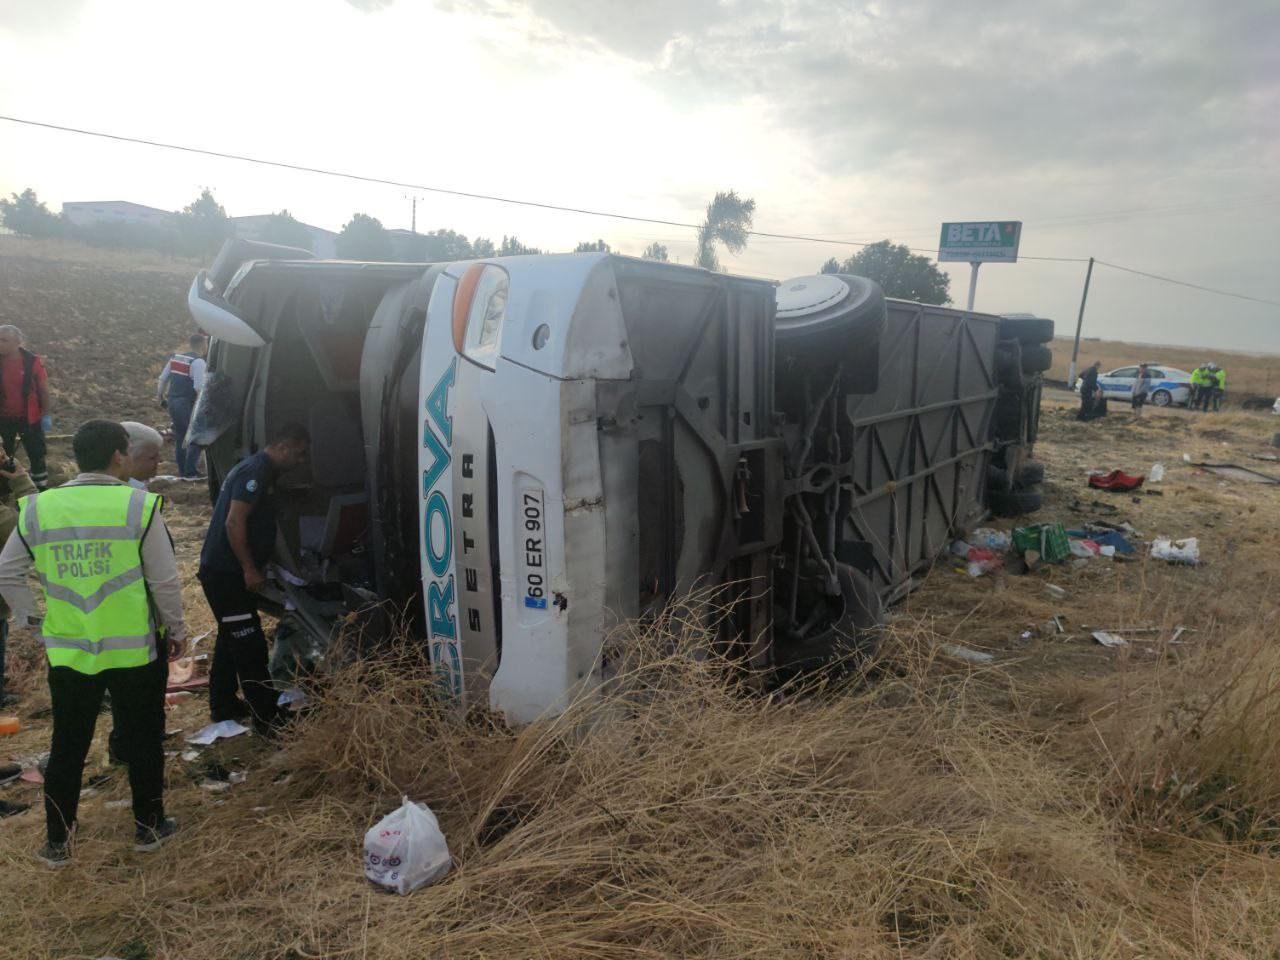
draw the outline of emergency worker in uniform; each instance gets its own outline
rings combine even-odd
[[[265,449],[241,461],[227,475],[216,502],[201,554],[198,577],[219,626],[210,673],[210,715],[213,722],[251,718],[257,732],[269,736],[280,719],[277,692],[270,684],[268,651],[257,608],[257,594],[267,583],[265,571],[274,551],[277,534],[275,484],[280,475],[301,465],[307,459],[311,437],[303,426],[291,423],[276,431]],[[245,701],[237,698],[238,689]]]
[[[45,775],[46,844],[37,856],[51,867],[70,863],[84,766],[105,691],[110,691],[121,736],[128,746],[136,851],[154,851],[177,830],[176,821],[165,816],[163,801],[163,681],[157,683],[156,659],[181,656],[186,640],[179,579],[172,542],[160,514],[162,498],[129,486],[128,434],[118,422],[94,420],[82,425],[73,438],[73,451],[81,473],[68,484],[21,500],[16,533],[0,552],[0,591],[19,624],[32,623],[33,598],[26,584],[29,571],[37,573],[47,609],[39,630],[49,663],[48,677],[53,715],[52,745]]]
[[[172,355],[158,377],[157,398],[162,407],[167,406],[172,423],[175,446],[175,457],[180,477],[186,479],[198,478],[199,447],[186,445],[186,436],[196,401],[204,386],[206,370],[205,353],[207,342],[205,336],[196,334],[189,338],[189,351]]]

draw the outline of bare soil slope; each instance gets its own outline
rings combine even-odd
[[[71,244],[40,242],[0,235],[0,323],[16,325],[24,331],[29,348],[44,356],[50,374],[56,433],[72,433],[76,424],[96,415],[149,422],[164,418],[154,403],[155,378],[168,357],[194,329],[185,306],[186,292],[198,267],[193,262],[107,251]]]

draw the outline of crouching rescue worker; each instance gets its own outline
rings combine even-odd
[[[47,610],[39,630],[49,662],[48,680],[53,712],[52,747],[44,778],[47,843],[38,857],[55,868],[70,862],[84,765],[105,691],[110,691],[121,738],[128,746],[136,851],[154,851],[178,829],[176,821],[165,816],[163,802],[164,664],[156,662],[181,655],[186,638],[174,548],[160,514],[162,499],[125,483],[131,471],[128,434],[118,422],[94,420],[82,425],[73,438],[73,451],[81,473],[68,484],[21,500],[17,529],[0,554],[0,591],[19,624],[27,624],[34,605],[25,578],[34,569],[41,584]]]
[[[210,715],[213,722],[251,718],[257,732],[270,736],[280,719],[277,691],[270,684],[268,651],[257,608],[257,595],[266,584],[265,569],[274,551],[277,534],[275,487],[278,476],[303,464],[311,442],[306,428],[292,423],[276,431],[266,449],[243,460],[230,471],[222,484],[201,554],[198,577],[219,626],[210,673]],[[237,689],[243,696],[243,702],[237,698]]]

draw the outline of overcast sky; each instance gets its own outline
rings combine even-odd
[[[679,221],[697,220],[714,191],[733,188],[757,201],[756,228],[765,231],[935,247],[942,220],[1021,218],[1023,254],[1100,259],[1280,301],[1280,3],[1275,0],[1137,0],[832,2],[825,0],[0,0],[0,113],[419,183]],[[0,192],[32,186],[48,201],[123,199],[177,209],[209,185],[233,216],[287,208],[302,220],[335,229],[359,209],[392,226],[409,227],[407,191],[0,124]],[[1085,335],[1280,352],[1280,309],[1206,294],[1097,268],[1089,301]],[[656,239],[689,263],[694,241],[688,230],[421,194],[417,227],[499,238],[505,233],[554,251],[597,237],[630,254]],[[1074,326],[1084,265],[1027,261],[982,267],[976,306],[995,312],[1028,311]],[[755,238],[742,256],[721,258],[732,271],[781,279],[810,272],[855,247]],[[968,265],[950,264],[953,299],[964,302]]]

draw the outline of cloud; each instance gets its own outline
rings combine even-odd
[[[79,16],[88,0],[0,0],[0,30],[15,34],[48,34],[62,31]]]
[[[864,0],[840,4],[819,0],[526,0],[524,7],[570,36],[646,64],[671,96],[692,103],[755,97],[766,107],[768,122],[803,137],[832,175],[902,163],[909,170],[957,178],[1001,168],[1016,175],[1034,170],[1072,175],[1150,174],[1177,162],[1202,168],[1230,164],[1280,143],[1280,5],[1268,0],[1206,6],[1198,0],[1078,0],[1050,5],[1008,0],[987,0],[980,9],[946,0]]]

